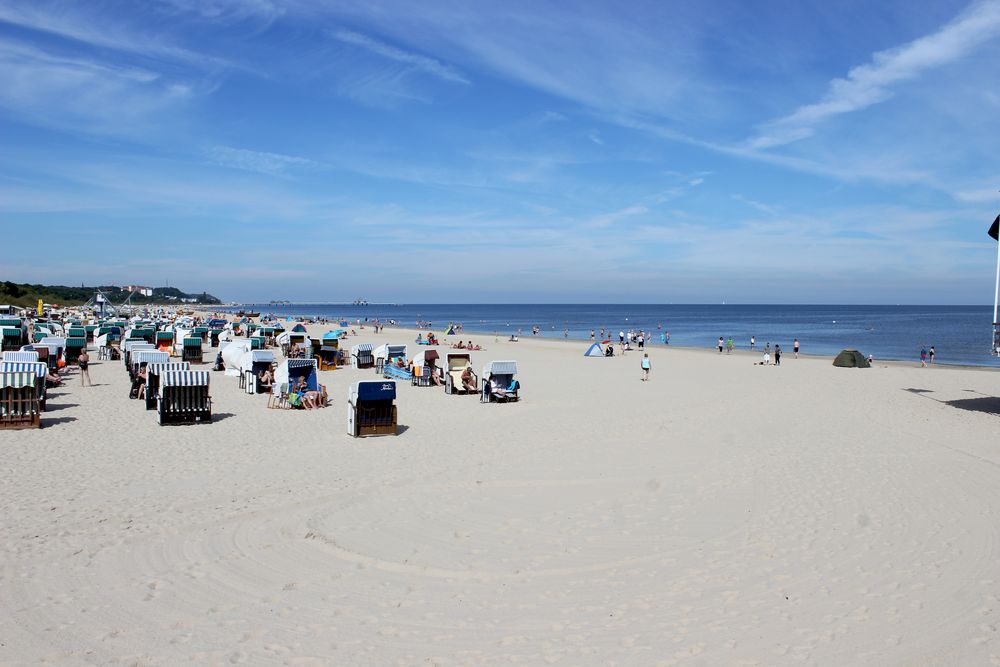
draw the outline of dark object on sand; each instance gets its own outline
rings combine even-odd
[[[866,358],[858,351],[845,349],[835,357],[833,365],[838,367],[859,368],[869,368],[870,364]]]

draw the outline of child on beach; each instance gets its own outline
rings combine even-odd
[[[86,351],[84,349],[78,358],[78,365],[80,370],[81,386],[88,386],[92,384],[90,379],[88,367],[89,367],[89,357]]]
[[[644,353],[643,357],[641,361],[642,377],[642,381],[647,381],[649,377],[650,365],[650,361],[648,355],[648,353]]]
[[[793,348],[794,356],[797,360],[799,354],[800,346],[799,340],[796,338],[793,343]]]
[[[927,367],[927,349],[922,348],[920,352],[920,359],[921,367]]]

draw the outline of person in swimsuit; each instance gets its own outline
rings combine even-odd
[[[90,386],[92,383],[89,374],[89,357],[85,349],[83,350],[78,358],[78,363],[80,371],[81,382],[81,386]]]

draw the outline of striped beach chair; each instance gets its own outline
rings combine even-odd
[[[150,363],[147,367],[147,379],[144,399],[146,410],[154,410],[157,408],[159,389],[160,374],[167,371],[190,371],[190,362],[168,362],[166,363]]]
[[[199,364],[203,363],[202,340],[200,336],[190,336],[183,339],[182,356],[181,360]]]
[[[13,371],[15,372],[0,372],[0,429],[41,428],[40,409],[36,391],[36,375],[31,372]]]
[[[373,352],[373,345],[369,343],[363,343],[351,347],[351,364],[356,368],[370,368],[374,367],[375,363]]]
[[[209,371],[168,371],[160,373],[158,399],[159,425],[211,422],[211,398],[209,394]]]
[[[37,351],[33,350],[27,350],[23,351],[4,351],[2,357],[2,361],[7,362],[20,362],[22,363],[35,362],[39,361],[39,356]]]
[[[0,364],[0,373],[12,372],[17,373],[24,372],[31,373],[35,378],[36,397],[38,398],[40,411],[45,411],[46,393],[47,392],[45,379],[48,372],[48,365],[40,361],[28,361],[20,362],[3,360]]]
[[[153,363],[162,364],[169,363],[170,359],[169,352],[158,350],[140,350],[133,351],[130,357],[129,372],[130,377],[133,379],[137,376],[141,363],[146,363],[148,365]]]

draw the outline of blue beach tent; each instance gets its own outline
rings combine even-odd
[[[587,350],[584,355],[586,357],[604,357],[605,355],[599,343],[594,342]]]

